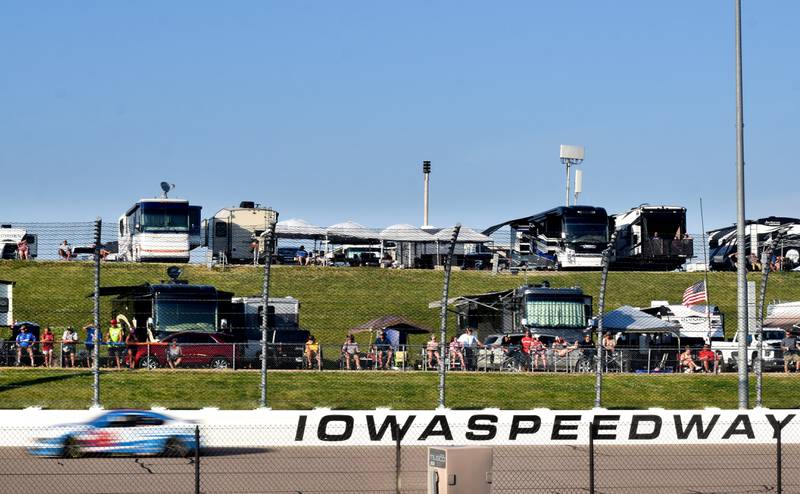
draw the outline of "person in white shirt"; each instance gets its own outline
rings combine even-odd
[[[71,367],[75,367],[75,355],[77,350],[76,346],[78,341],[78,333],[70,326],[68,326],[63,333],[61,341],[62,345],[62,365],[66,366],[67,362],[69,361]]]
[[[463,334],[459,336],[458,341],[462,347],[467,366],[467,370],[474,370],[475,366],[475,348],[482,348],[483,346],[475,335],[472,328],[467,328]]]

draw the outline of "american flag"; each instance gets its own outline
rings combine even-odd
[[[707,301],[707,294],[705,284],[703,280],[694,284],[689,287],[684,291],[683,296],[682,304],[685,306],[695,305],[699,302]]]

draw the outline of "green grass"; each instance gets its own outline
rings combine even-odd
[[[403,315],[432,328],[438,328],[438,310],[428,308],[428,303],[441,298],[443,273],[431,270],[391,270],[372,268],[334,268],[275,266],[272,272],[271,296],[293,296],[301,301],[301,325],[316,334],[323,343],[340,344],[348,329],[371,319],[388,314]],[[0,261],[0,279],[15,281],[15,317],[19,320],[30,320],[59,327],[70,325],[80,327],[92,321],[92,264],[84,262],[38,262]],[[648,306],[651,300],[667,300],[678,304],[684,289],[703,277],[700,273],[644,273],[612,272],[609,276],[606,304],[609,310],[622,305]],[[549,280],[556,287],[580,286],[598,302],[600,272],[538,272],[527,275],[493,274],[487,272],[461,271],[453,273],[449,296],[473,294],[512,288],[528,282],[533,283]],[[247,266],[213,269],[197,265],[184,265],[184,277],[193,283],[203,283],[244,296],[261,294],[262,268]],[[166,278],[164,264],[104,263],[101,276],[102,286],[128,285],[160,281]],[[736,328],[736,273],[709,273],[710,298],[727,315],[726,332],[730,337]],[[777,273],[770,277],[767,300],[800,300],[800,273]],[[110,317],[108,299],[104,298],[101,306],[104,322]],[[750,279],[760,281],[760,275],[754,274]],[[455,318],[450,317],[452,332]]]
[[[328,407],[336,409],[372,409],[376,407],[389,407],[395,409],[431,409],[436,407],[438,376],[434,372],[326,372],[277,371],[268,373],[268,403],[274,409],[310,409],[316,407]],[[101,402],[107,408],[162,406],[175,409],[214,407],[226,409],[250,409],[258,407],[260,374],[254,371],[104,371],[101,375]],[[586,409],[592,407],[594,396],[594,375],[452,373],[447,378],[447,406],[458,409],[479,409],[489,407],[508,409],[550,408],[555,409]],[[736,374],[714,376],[696,375],[612,375],[605,376],[603,394],[605,407],[635,409],[658,407],[673,409],[712,407],[737,408],[737,385]],[[87,371],[30,369],[4,369],[0,375],[0,407],[10,409],[34,406],[56,409],[80,409],[90,407],[92,394],[92,374]],[[764,405],[771,408],[800,408],[800,380],[797,376],[765,375],[764,380]],[[751,401],[755,401],[754,384],[751,378]]]

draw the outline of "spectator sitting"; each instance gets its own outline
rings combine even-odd
[[[20,328],[20,333],[16,336],[17,354],[17,360],[16,364],[17,366],[21,365],[22,350],[25,350],[29,357],[32,368],[36,366],[34,361],[33,348],[36,342],[36,337],[31,333],[29,333],[26,325],[22,325]]]
[[[686,369],[683,371],[686,373],[693,373],[699,368],[692,358],[692,354],[690,346],[686,346],[684,351],[679,356],[679,364],[682,369]]]
[[[58,250],[58,254],[61,259],[66,260],[70,260],[72,257],[72,250],[67,240],[64,240],[59,246]]]
[[[305,345],[305,350],[306,364],[308,369],[312,369],[312,362],[316,361],[318,370],[321,370],[321,357],[319,349],[319,344],[316,339],[313,335],[309,335],[308,340]]]
[[[177,368],[180,364],[182,360],[182,350],[177,341],[173,339],[170,344],[166,352],[167,362],[170,368],[173,369]]]
[[[377,361],[377,369],[388,369],[391,363],[392,353],[393,355],[391,343],[386,339],[383,331],[379,331],[376,339],[373,345],[375,350]]]
[[[703,371],[707,373],[712,372],[709,368],[713,366],[713,371],[715,374],[718,370],[718,362],[716,357],[716,353],[710,349],[710,345],[706,344],[702,347],[704,348],[698,352],[698,360],[702,363]]]
[[[552,346],[555,356],[563,357],[567,355],[575,349],[575,347],[570,346],[563,337],[557,336],[554,340]]]
[[[78,333],[69,325],[62,334],[62,354],[63,366],[66,367],[68,361],[71,367],[75,367],[75,360],[76,346],[78,339]]]
[[[454,335],[451,339],[449,346],[450,359],[450,368],[452,371],[457,361],[460,365],[460,367],[463,371],[466,368],[461,344]]]
[[[344,343],[342,347],[342,356],[345,361],[347,371],[351,369],[351,360],[354,362],[356,370],[361,370],[360,359],[360,354],[358,344],[356,343],[353,335],[349,335]]]
[[[24,238],[17,243],[17,255],[20,260],[30,260],[29,246],[27,240]]]
[[[54,336],[49,326],[46,327],[44,332],[41,336],[41,344],[40,348],[43,355],[43,363],[44,367],[52,367],[53,363],[53,358]]]
[[[309,255],[302,244],[296,253],[296,257],[298,262],[298,265],[303,266],[309,264]]]
[[[433,367],[433,358],[435,358],[437,367],[441,364],[440,359],[439,345],[436,339],[435,334],[432,334],[430,339],[427,343],[426,347],[427,359],[427,364],[428,368]]]

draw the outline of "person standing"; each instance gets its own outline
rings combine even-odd
[[[51,330],[50,326],[47,326],[41,337],[41,343],[40,347],[43,355],[43,365],[48,368],[52,367],[53,359],[54,335]]]
[[[781,347],[783,351],[784,367],[784,372],[789,373],[789,365],[794,362],[795,366],[795,371],[800,370],[800,355],[798,351],[798,340],[792,333],[790,330],[785,330],[785,336],[781,342]]]
[[[116,319],[111,319],[107,337],[107,342],[109,346],[109,357],[113,358],[116,364],[117,369],[121,369],[121,358],[125,344],[124,341],[124,329],[118,324]]]
[[[483,346],[478,340],[474,333],[472,328],[467,328],[463,334],[458,339],[463,349],[463,351],[468,370],[474,370],[475,368],[476,358],[475,349],[483,347]]]
[[[69,361],[70,367],[75,367],[75,360],[76,346],[78,339],[78,335],[71,326],[67,326],[62,335],[61,344],[62,342],[62,349],[61,353],[62,357],[62,366],[66,367]]]
[[[523,337],[520,341],[524,366],[527,370],[533,370],[531,350],[533,345],[533,338],[530,330],[526,330]]]
[[[87,353],[86,358],[87,367],[91,368],[93,365],[94,357],[95,343],[99,344],[103,341],[102,331],[90,324],[83,327],[86,332],[85,342],[84,340],[85,348]]]
[[[132,327],[127,333],[125,339],[125,343],[127,351],[127,355],[129,367],[132,371],[135,367],[135,356],[138,349],[138,341],[135,334],[135,331]]]
[[[16,338],[17,352],[17,366],[21,365],[21,359],[23,350],[26,351],[30,359],[31,367],[36,367],[33,352],[33,348],[36,342],[36,336],[28,332],[28,327],[25,325],[21,325],[19,333]]]

